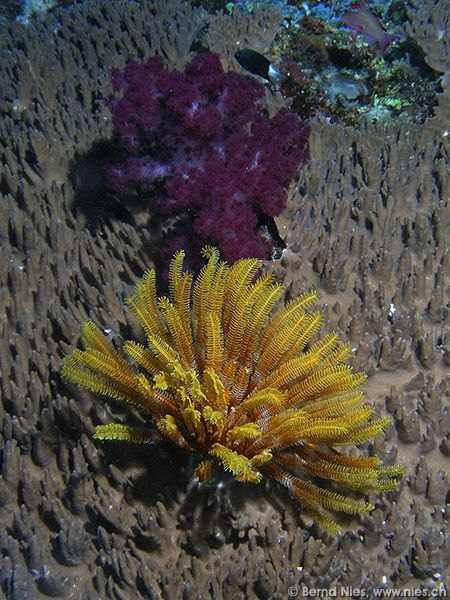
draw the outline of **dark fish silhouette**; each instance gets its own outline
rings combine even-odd
[[[267,58],[258,52],[250,49],[243,49],[236,52],[234,56],[241,66],[246,70],[252,74],[263,78],[272,84],[280,84],[282,79],[282,75],[272,64]]]

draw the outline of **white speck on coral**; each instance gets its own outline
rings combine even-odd
[[[290,250],[291,249],[287,247],[283,249],[281,255],[282,258],[292,255],[294,253]]]
[[[388,316],[392,318],[393,317],[396,315],[397,311],[397,310],[394,304],[392,303],[390,303],[388,312]]]
[[[193,101],[189,109],[188,110],[188,114],[191,116],[197,112],[199,108],[199,102],[197,101]]]

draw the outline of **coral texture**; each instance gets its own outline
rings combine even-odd
[[[210,51],[220,54],[222,64],[228,69],[235,70],[240,70],[234,55],[237,50],[244,48],[251,48],[264,54],[270,51],[273,40],[283,21],[282,9],[275,4],[266,5],[261,3],[252,12],[232,10],[231,14],[221,12],[209,15],[208,26],[204,33],[205,42]],[[241,73],[245,74],[243,68]]]
[[[161,58],[153,57],[146,64],[130,63],[123,72],[115,71],[113,78],[114,89],[122,94],[120,98],[113,97],[109,100],[119,158],[108,167],[108,181],[112,189],[121,194],[137,196],[143,202],[167,215],[188,214],[194,237],[217,246],[227,260],[233,261],[244,256],[266,257],[273,244],[270,238],[264,239],[261,225],[267,218],[279,215],[285,206],[289,181],[307,158],[307,126],[288,110],[283,109],[270,119],[264,114],[260,101],[265,89],[258,82],[238,74],[224,74],[218,55],[210,53],[197,56],[182,71],[166,72]],[[177,245],[187,245],[187,240],[180,237]]]
[[[219,463],[239,481],[260,482],[263,472],[286,486],[327,530],[337,533],[340,528],[327,509],[355,514],[368,514],[375,506],[320,486],[312,478],[332,481],[344,488],[369,491],[387,491],[396,488],[403,467],[384,467],[376,457],[359,457],[338,452],[335,447],[359,444],[378,436],[390,422],[390,417],[372,420],[374,408],[364,404],[360,387],[365,378],[363,373],[354,373],[347,363],[352,347],[342,344],[337,333],[331,333],[315,343],[310,343],[322,326],[321,312],[310,313],[306,310],[318,299],[315,292],[305,293],[271,315],[283,292],[283,286],[273,283],[273,274],[263,275],[252,283],[262,262],[255,259],[242,259],[230,267],[220,260],[216,249],[204,248],[208,261],[193,285],[192,275],[182,271],[184,252],[178,252],[172,261],[169,275],[170,297],[156,297],[155,270],[149,270],[128,302],[147,336],[147,346],[128,341],[122,350],[144,370],[140,373],[120,356],[99,328],[89,321],[83,327],[84,351],[76,350],[63,362],[63,377],[88,389],[145,411],[161,436],[187,451],[200,453],[206,458],[195,470],[200,481],[209,481],[214,463]],[[100,439],[124,440],[141,443],[155,441],[155,431],[121,424],[98,425],[95,436]]]
[[[24,27],[16,23],[1,36],[0,188],[3,212],[0,221],[0,330],[1,401],[0,406],[0,594],[11,600],[57,598],[129,600],[222,598],[226,600],[284,600],[290,587],[363,589],[368,599],[381,589],[420,589],[432,596],[442,583],[450,590],[449,469],[450,444],[448,262],[448,199],[450,194],[448,118],[428,118],[422,127],[378,124],[357,128],[315,123],[310,140],[311,161],[302,168],[296,194],[277,222],[287,247],[281,259],[267,264],[293,297],[310,288],[318,289],[328,325],[356,348],[352,366],[369,374],[364,393],[379,415],[391,414],[394,423],[375,441],[373,451],[385,464],[404,463],[407,469],[402,488],[368,500],[377,505],[361,526],[355,517],[340,537],[321,534],[280,485],[198,484],[192,482],[192,455],[167,444],[129,447],[126,453],[118,443],[97,444],[92,438],[95,424],[118,422],[140,424],[139,416],[81,390],[69,389],[57,376],[62,357],[72,350],[78,323],[89,319],[127,340],[131,336],[122,307],[144,269],[152,263],[152,249],[162,243],[151,228],[104,213],[88,226],[76,206],[76,191],[68,166],[97,141],[110,138],[111,124],[102,100],[111,93],[111,68],[123,68],[129,60],[143,61],[156,54],[165,56],[171,69],[184,68],[195,33],[208,19],[187,2],[92,0],[52,11]],[[235,31],[229,23],[226,38],[247,47],[244,27]],[[413,35],[419,44],[427,32],[419,27]],[[435,0],[425,0],[421,6],[432,12]],[[218,14],[215,31],[222,31],[222,17]],[[441,106],[448,115],[448,94]]]

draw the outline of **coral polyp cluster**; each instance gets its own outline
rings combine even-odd
[[[126,202],[133,199],[161,217],[170,217],[173,234],[166,244],[173,250],[187,248],[199,250],[204,243],[216,245],[227,260],[232,261],[246,256],[267,257],[277,243],[268,233],[274,217],[279,215],[286,206],[288,185],[297,174],[300,165],[308,160],[308,125],[287,108],[281,109],[270,119],[265,112],[263,104],[264,88],[260,83],[237,73],[224,73],[218,54],[206,53],[195,56],[182,71],[167,71],[161,57],[152,57],[144,64],[128,63],[124,70],[113,72],[113,87],[116,94],[108,102],[113,122],[115,157],[106,167],[109,189]],[[175,225],[173,218],[182,220]]]
[[[169,276],[169,296],[157,297],[155,270],[148,270],[127,303],[146,333],[146,345],[127,340],[122,349],[134,364],[124,359],[96,325],[89,321],[83,325],[84,350],[77,349],[63,362],[63,377],[88,389],[142,410],[149,416],[149,430],[121,424],[99,425],[96,429],[96,438],[143,443],[159,438],[169,440],[184,450],[202,455],[202,460],[194,475],[207,482],[215,465],[220,465],[240,481],[259,483],[264,476],[271,477],[288,488],[326,529],[336,533],[339,528],[330,511],[365,514],[373,508],[372,504],[343,494],[342,488],[364,491],[390,491],[397,486],[402,467],[382,466],[378,458],[345,454],[337,448],[361,443],[378,436],[389,423],[389,418],[374,419],[374,408],[365,404],[361,387],[366,377],[346,364],[352,349],[332,332],[313,342],[322,325],[323,313],[308,310],[318,299],[317,292],[310,291],[274,310],[283,297],[283,286],[275,282],[271,274],[257,275],[262,263],[256,259],[242,259],[231,265],[221,261],[217,249],[205,248],[206,264],[196,278],[183,270],[184,253],[180,251],[172,259]]]

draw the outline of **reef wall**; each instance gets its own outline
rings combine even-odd
[[[288,284],[288,295],[313,287],[320,291],[330,323],[355,345],[355,365],[368,371],[367,396],[381,414],[393,414],[394,424],[375,449],[388,462],[404,462],[408,470],[401,490],[375,499],[377,508],[365,521],[347,520],[347,532],[337,539],[319,532],[284,492],[273,486],[226,485],[202,487],[192,484],[190,458],[168,447],[133,448],[124,455],[123,447],[92,441],[93,424],[121,419],[108,404],[59,381],[60,360],[78,340],[80,323],[88,317],[118,337],[127,334],[129,315],[122,302],[152,260],[152,245],[159,242],[153,229],[100,207],[94,220],[79,209],[74,188],[82,155],[111,134],[110,121],[101,101],[109,93],[110,69],[160,52],[173,68],[187,62],[192,42],[210,22],[204,38],[212,49],[231,57],[228,35],[221,41],[219,33],[229,29],[243,43],[275,29],[280,15],[268,10],[245,23],[232,22],[231,17],[211,16],[185,2],[115,2],[99,0],[55,11],[25,27],[16,23],[1,38],[0,188],[3,211],[0,222],[1,384],[0,574],[3,592],[10,599],[52,597],[93,599],[164,598],[286,598],[288,586],[373,588],[383,586],[436,588],[443,581],[450,590],[449,484],[447,463],[450,452],[448,300],[448,133],[445,129],[445,106],[420,129],[373,125],[359,131],[316,122],[311,137],[311,162],[300,171],[288,209],[277,224],[288,246],[279,262],[267,264]]]

